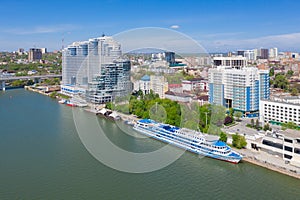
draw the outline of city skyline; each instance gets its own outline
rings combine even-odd
[[[53,1],[49,2],[33,1],[28,2],[6,1],[0,5],[2,13],[6,20],[1,20],[2,28],[0,32],[0,51],[13,51],[19,48],[46,47],[51,51],[61,49],[62,45],[66,46],[72,42],[97,37],[103,34],[110,35],[137,28],[148,27],[159,27],[178,31],[191,37],[201,44],[209,52],[224,52],[242,49],[266,48],[277,47],[281,51],[300,51],[300,28],[295,25],[300,19],[297,11],[300,3],[296,1],[260,1],[256,0],[251,2],[233,0],[224,2],[216,1],[189,1],[188,3],[179,1],[148,1],[130,2],[112,0],[91,3],[79,2],[74,3]]]

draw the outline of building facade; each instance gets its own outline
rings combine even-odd
[[[90,39],[87,41],[75,42],[63,50],[62,55],[62,80],[63,84],[80,85],[86,85],[93,80],[95,74],[99,74],[102,66],[103,65],[111,63],[116,59],[120,58],[122,53],[121,50],[121,45],[117,42],[111,37],[106,36],[102,36],[102,37]]]
[[[168,83],[165,77],[163,76],[154,75],[148,76],[149,75],[144,75],[139,82],[139,91],[140,89],[143,93],[144,94],[149,94],[151,89],[155,94],[158,94],[160,98],[164,99],[165,97],[165,92],[169,91],[168,90]]]
[[[151,90],[150,85],[150,76],[146,75],[144,75],[139,82],[139,90],[141,90],[145,96],[145,94],[150,94],[150,88]]]
[[[90,39],[88,41],[76,42],[64,49],[62,55],[62,89],[64,85],[70,86],[70,87],[74,86],[85,89],[85,96],[87,101],[91,103],[100,104],[114,100],[116,97],[130,94],[132,90],[132,84],[130,80],[130,74],[131,66],[130,61],[121,59],[122,52],[121,51],[121,45],[111,37],[103,36],[102,37]]]
[[[258,116],[259,106],[259,102],[261,98],[265,99],[269,99],[269,86],[266,82],[268,79],[269,74],[267,70],[261,71],[254,67],[248,67],[240,69],[236,69],[224,66],[220,66],[216,68],[211,68],[209,71],[209,102],[212,104],[222,105],[228,108],[232,108],[237,111],[241,111],[245,116],[251,117]]]
[[[102,64],[102,66],[99,74],[95,74],[92,81],[88,83],[88,87],[86,91],[86,101],[96,104],[101,104],[113,101],[117,97],[127,96],[127,95],[131,94],[133,88],[132,83],[130,80],[130,72],[131,66],[130,61],[126,60],[116,60],[111,63],[107,64]]]
[[[260,101],[260,121],[263,123],[268,123],[279,124],[279,125],[283,123],[292,122],[296,124],[300,127],[300,98],[296,97],[297,98],[275,98],[271,100],[264,100]]]
[[[165,77],[164,76],[152,75],[150,77],[150,88],[154,93],[159,95],[160,98],[164,99],[165,97],[165,92],[169,91],[168,90],[168,83]]]

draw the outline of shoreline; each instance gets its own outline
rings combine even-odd
[[[273,171],[279,173],[292,177],[299,179],[300,179],[300,174],[282,169],[277,166],[275,166],[271,164],[267,163],[269,162],[263,163],[262,162],[252,159],[254,158],[243,157],[242,161],[246,161],[245,162],[253,164]]]
[[[276,172],[279,173],[292,177],[299,179],[300,179],[300,168],[297,167],[289,164],[284,164],[284,160],[279,160],[281,158],[274,158],[274,156],[266,153],[264,152],[253,152],[252,150],[248,149],[234,149],[238,152],[242,155],[243,155],[242,162],[245,162],[253,164]],[[278,161],[279,162],[277,162],[273,160],[278,159]],[[264,157],[266,158],[261,158]]]
[[[299,179],[300,179],[300,167],[298,170],[294,170],[288,169],[285,167],[279,166],[279,164],[278,164],[273,163],[265,161],[271,159],[272,155],[264,155],[267,156],[267,160],[263,160],[256,157],[250,149],[244,149],[240,150],[235,148],[234,149],[242,155],[243,155],[242,162],[245,162],[253,164],[276,172],[279,173],[292,177]],[[115,111],[120,117],[121,121],[132,120],[137,120],[140,118],[135,117],[135,116],[122,113]],[[91,109],[93,108],[89,106],[83,110],[95,114],[97,114],[97,110],[93,109]],[[25,88],[25,89],[42,94],[48,96],[50,96],[49,95],[33,89],[31,88]]]

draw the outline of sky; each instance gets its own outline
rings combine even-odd
[[[225,1],[219,0],[153,0],[149,1],[139,0],[135,1],[107,0],[90,1],[86,0],[58,0],[29,0],[25,1],[9,0],[0,0],[1,17],[0,22],[0,51],[14,51],[20,48],[28,49],[34,47],[40,48],[45,47],[51,51],[61,49],[62,45],[66,46],[75,41],[80,41],[104,35],[113,35],[137,28],[150,27],[164,28],[181,33],[195,40],[209,52],[225,52],[246,49],[277,47],[281,51],[291,51],[300,52],[300,1],[294,0],[229,0]]]

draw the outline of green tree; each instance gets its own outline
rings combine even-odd
[[[288,89],[289,85],[289,83],[285,75],[283,74],[276,74],[275,76],[274,83],[274,87],[276,88],[280,88],[285,90]]]
[[[274,76],[274,68],[272,67],[269,72],[269,76],[271,77]]]
[[[211,105],[211,119],[208,131],[209,134],[213,134],[218,135],[221,133],[221,128],[223,125],[226,114],[226,108],[224,106],[218,105]]]
[[[289,79],[292,75],[293,77],[294,71],[292,70],[288,70],[286,76],[287,74],[287,76]]]
[[[251,122],[251,127],[254,127],[254,119],[252,117]]]
[[[271,128],[269,124],[267,123],[266,123],[263,128],[264,131],[271,130]]]
[[[297,88],[292,88],[291,93],[292,96],[298,96],[299,93]]]
[[[55,91],[53,92],[49,95],[49,97],[54,98],[56,98],[57,94],[57,92]]]
[[[234,117],[235,117],[238,122],[243,115],[243,113],[239,111],[235,111],[234,113]]]
[[[237,134],[233,135],[232,136],[232,145],[237,148],[240,149],[246,147],[247,143],[245,137]]]
[[[233,108],[229,108],[229,115],[233,120],[234,113],[234,109]]]
[[[219,140],[225,142],[226,144],[227,140],[227,136],[223,131],[222,133],[221,131]]]
[[[282,126],[284,128],[293,129],[297,129],[298,127],[298,125],[296,123],[292,122],[286,122],[288,123],[283,123]]]
[[[259,120],[257,118],[256,121],[255,128],[258,129],[259,129],[260,125],[259,124]]]

